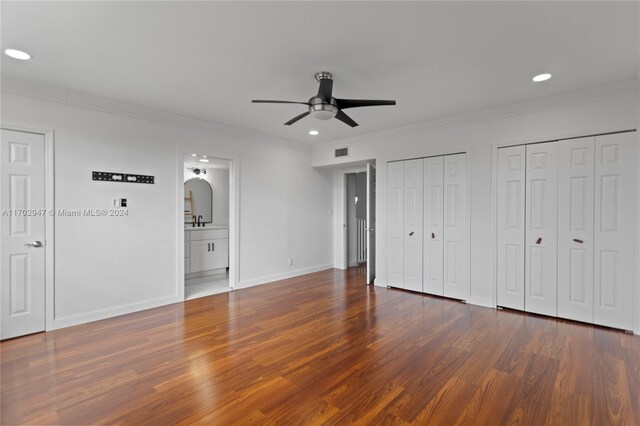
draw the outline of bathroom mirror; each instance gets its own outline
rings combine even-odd
[[[199,178],[191,178],[184,183],[185,204],[184,208],[185,212],[185,223],[191,223],[193,214],[197,217],[201,215],[202,217],[200,221],[203,223],[212,223],[212,189],[210,185],[205,179]]]

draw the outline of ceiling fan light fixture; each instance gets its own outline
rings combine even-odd
[[[309,106],[309,112],[311,116],[317,119],[322,120],[328,120],[334,118],[338,112],[338,108],[331,104],[321,103],[317,103]]]

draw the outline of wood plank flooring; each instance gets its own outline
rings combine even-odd
[[[499,311],[402,291],[363,285],[363,270],[354,268],[348,271],[330,270],[226,294],[221,294],[80,326],[1,342],[1,424],[242,424],[469,424],[640,425],[640,337],[602,328],[508,311]]]

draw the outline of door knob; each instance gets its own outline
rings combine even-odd
[[[541,244],[542,240],[541,236],[540,239],[539,237],[536,241],[536,244]]]
[[[413,236],[414,234],[413,230],[412,232],[409,233],[409,236]]]
[[[573,239],[573,241],[577,243],[581,244],[585,241],[578,239]]]
[[[435,233],[431,233],[431,238],[434,239],[435,239]]]
[[[37,248],[42,246],[42,243],[39,241],[33,241],[35,242],[25,244],[25,247],[31,246]]]

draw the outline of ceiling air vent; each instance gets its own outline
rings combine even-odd
[[[341,148],[335,150],[335,158],[348,156],[348,148]]]

